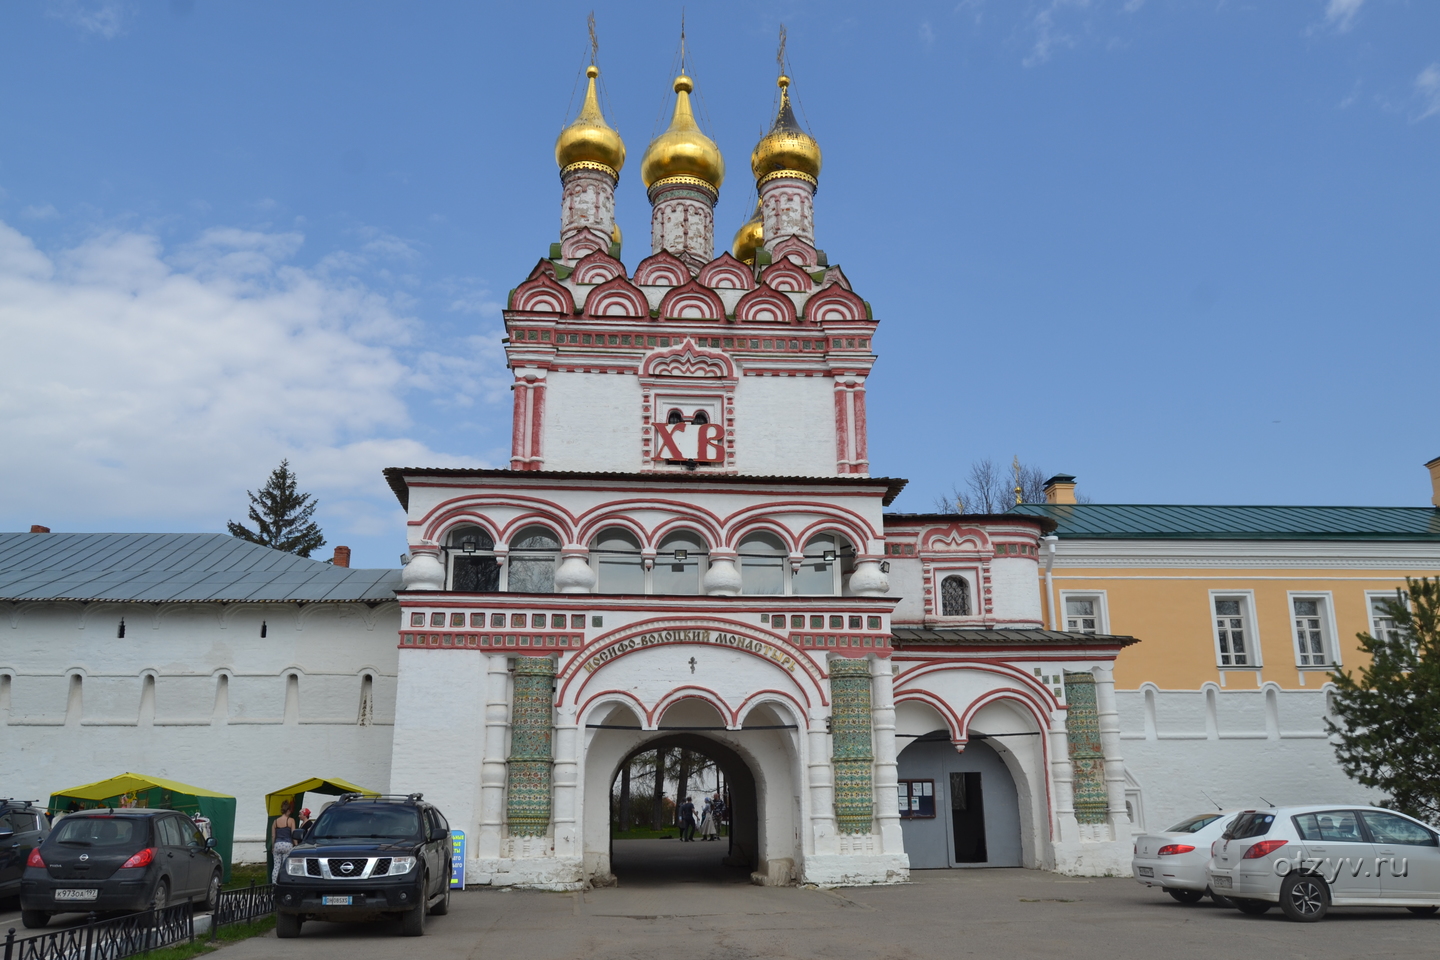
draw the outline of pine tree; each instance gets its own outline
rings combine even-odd
[[[311,518],[318,504],[311,496],[297,492],[297,479],[285,459],[271,474],[264,488],[257,494],[247,491],[251,505],[248,514],[249,519],[255,526],[254,530],[232,520],[227,523],[228,532],[233,537],[305,557],[326,544],[319,526]]]
[[[1384,804],[1431,823],[1440,822],[1440,579],[1406,580],[1410,603],[1389,601],[1386,611],[1395,627],[1378,631],[1383,636],[1357,635],[1362,648],[1372,662],[1360,668],[1358,681],[1348,670],[1331,674],[1335,683],[1334,710],[1340,722],[1327,721],[1340,764],[1348,776],[1366,786],[1382,790],[1390,797]]]

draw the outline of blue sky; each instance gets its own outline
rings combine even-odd
[[[1440,5],[1419,0],[964,0],[958,3],[741,3],[689,5],[687,32],[704,113],[729,165],[716,220],[726,241],[753,204],[747,154],[772,112],[775,34],[786,23],[796,96],[824,151],[816,237],[882,319],[870,392],[872,470],[912,481],[895,509],[925,510],[981,457],[1074,474],[1097,502],[1429,504],[1424,461],[1440,454],[1434,389],[1440,296]],[[384,465],[506,464],[509,415],[498,306],[558,234],[558,184],[552,150],[587,56],[584,4],[34,0],[0,7],[0,331],[7,363],[0,384],[0,529],[219,530],[284,455],[316,495],[328,540],[353,546],[358,565],[391,565],[404,547],[400,513],[378,473]],[[680,4],[596,4],[608,114],[630,149],[617,200],[631,266],[648,252],[648,211],[638,161],[667,108]]]

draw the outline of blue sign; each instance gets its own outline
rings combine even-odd
[[[452,869],[450,887],[463,889],[465,885],[465,832],[457,830],[452,830]]]

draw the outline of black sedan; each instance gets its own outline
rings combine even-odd
[[[44,927],[53,914],[78,911],[139,911],[162,908],[177,901],[201,899],[211,909],[218,901],[224,865],[212,844],[186,816],[169,810],[119,809],[76,812],[58,821],[45,841],[30,853],[21,881],[22,923],[29,928]]]

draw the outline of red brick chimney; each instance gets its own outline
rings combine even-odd
[[[335,546],[334,555],[332,561],[332,566],[348,568],[350,564],[351,550],[348,546]]]
[[[50,533],[51,531],[49,527],[41,525],[35,524],[30,527],[30,533]]]

